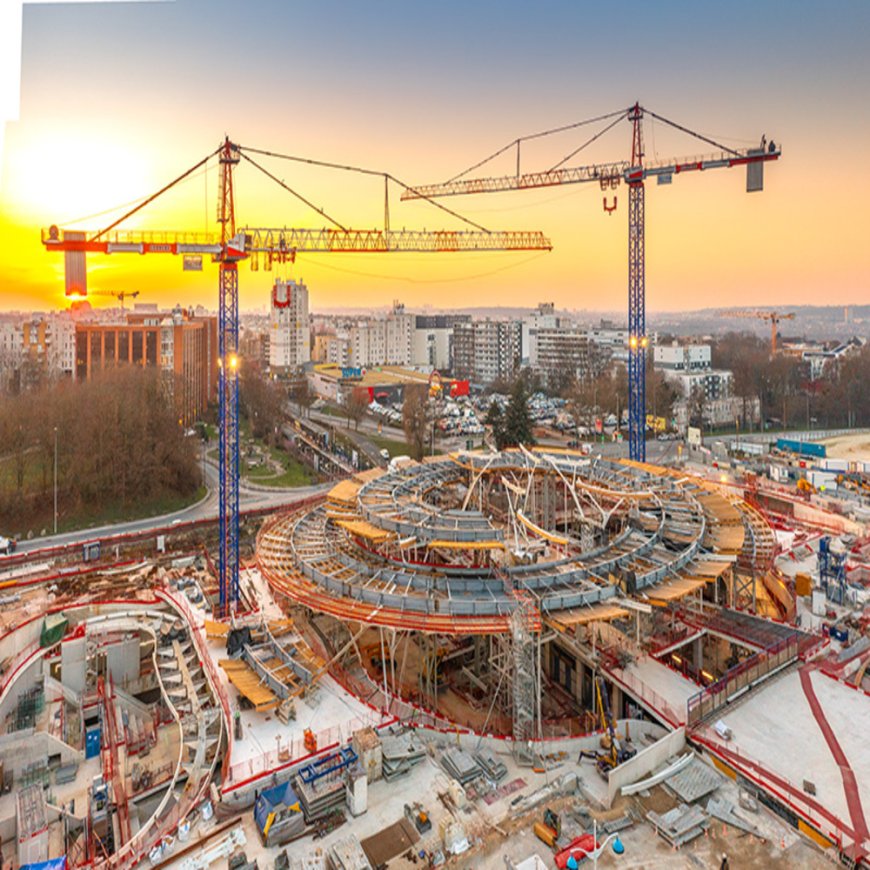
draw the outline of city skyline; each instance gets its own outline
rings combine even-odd
[[[856,110],[870,62],[861,52],[870,21],[867,7],[807,3],[750,7],[751,27],[740,13],[722,17],[684,4],[669,4],[648,21],[642,4],[631,4],[619,23],[607,11],[556,4],[521,16],[522,7],[482,4],[469,11],[450,4],[427,11],[383,3],[376,17],[361,8],[287,10],[278,3],[254,3],[239,28],[219,24],[230,6],[182,0],[174,3],[29,5],[24,10],[20,120],[7,124],[0,195],[0,268],[6,280],[3,309],[49,309],[63,305],[63,258],[43,251],[38,230],[53,223],[99,229],[119,213],[97,214],[147,195],[216,148],[224,133],[246,145],[385,170],[414,185],[448,178],[517,137],[628,106],[635,101],[736,148],[751,146],[764,134],[783,145],[783,159],[766,168],[765,193],[747,196],[742,170],[684,179],[662,189],[647,183],[647,308],[652,312],[734,305],[859,304],[866,299],[870,257],[862,241],[861,201],[870,181],[834,151],[835,143],[865,142],[868,116]],[[532,305],[543,298],[568,309],[619,310],[626,304],[626,188],[620,186],[616,214],[603,214],[598,187],[581,186],[453,199],[444,203],[491,229],[540,229],[555,243],[552,253],[300,257],[295,267],[271,273],[242,271],[241,308],[262,308],[275,277],[304,277],[312,292],[312,308],[382,306],[399,297],[409,306]],[[216,305],[217,270],[207,263],[202,273],[182,273],[178,258],[89,257],[90,289],[141,291],[140,302]],[[383,184],[333,172],[269,162],[269,168],[347,226],[366,227],[383,223]],[[239,224],[322,227],[323,219],[277,189],[267,192],[252,168],[243,165],[237,179]],[[147,214],[142,227],[200,230],[214,227],[217,174],[213,165]],[[421,203],[400,203],[397,188],[391,194],[392,226],[458,228],[456,220]],[[712,149],[647,123],[647,156],[687,156]],[[524,168],[546,168],[584,141],[583,130],[524,153]],[[589,150],[589,162],[629,157],[631,127],[625,122]],[[510,155],[480,170],[499,174],[512,171]],[[637,34],[626,32],[625,20],[638,20]]]

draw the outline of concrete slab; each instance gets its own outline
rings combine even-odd
[[[740,703],[722,713],[720,717],[733,732],[733,740],[724,746],[758,762],[802,792],[805,778],[814,784],[816,793],[812,799],[832,813],[845,825],[852,827],[840,770],[815,720],[796,671],[761,686]],[[865,734],[861,726],[870,716],[870,696],[814,671],[811,675],[812,684],[825,715],[855,774],[864,808],[870,807],[870,755],[867,751]],[[711,729],[704,729],[704,736],[720,743]]]
[[[615,671],[615,675],[625,674],[629,678],[625,681],[630,688],[637,684],[647,690],[646,695],[642,690],[638,694],[642,698],[654,708],[660,705],[659,700],[663,699],[673,713],[682,723],[686,720],[687,700],[699,691],[700,687],[692,681],[652,657],[644,656],[634,661],[621,671]]]

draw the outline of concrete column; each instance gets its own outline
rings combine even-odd
[[[703,636],[697,638],[695,641],[695,665],[698,671],[702,670],[704,666],[703,657]]]

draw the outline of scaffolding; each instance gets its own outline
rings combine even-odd
[[[537,738],[540,723],[539,658],[536,640],[541,633],[534,630],[537,614],[532,600],[527,598],[521,602],[511,618],[511,635],[513,662],[513,735],[515,760],[519,763],[531,764],[534,760],[531,743]]]

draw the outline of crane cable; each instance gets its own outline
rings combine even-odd
[[[489,235],[492,231],[442,204],[431,197],[424,194],[387,172],[369,169],[352,165],[338,163],[273,152],[248,146],[236,145],[241,152],[247,151],[253,153],[278,159],[283,159],[310,165],[383,178],[393,182],[409,192],[474,228]]]
[[[558,127],[517,138],[482,160],[464,170],[446,182],[448,184],[459,179],[515,146],[519,146],[523,142],[545,137],[613,118],[621,119],[629,109],[620,109],[613,112]]]
[[[567,155],[547,171],[552,172],[557,169],[581,151],[587,147],[614,127],[624,119],[621,114],[609,124]]]
[[[171,188],[189,176],[205,164],[213,157],[219,154],[223,150],[223,145],[209,154],[189,169],[155,193],[145,199],[140,203],[102,230],[96,233],[89,241],[95,241],[116,227],[125,220],[156,199]]]
[[[713,139],[703,135],[659,115],[641,106],[641,112],[648,114],[653,118],[678,130],[707,143],[714,146],[724,152],[726,152],[738,157],[741,156],[739,152]]]
[[[293,189],[282,180],[278,178],[243,152],[240,152],[242,157],[265,175],[337,227],[344,232],[348,232],[347,228],[327,213],[322,209],[316,206],[302,195]]]

